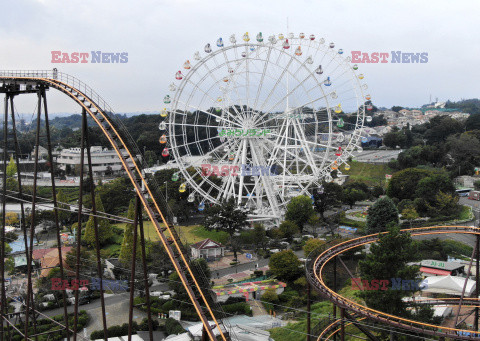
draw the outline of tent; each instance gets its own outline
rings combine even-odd
[[[424,292],[439,293],[460,296],[462,292],[466,278],[455,276],[432,276],[427,278],[423,281],[426,285],[426,288],[422,290]],[[465,290],[465,296],[467,297],[471,296],[474,291],[476,286],[474,280],[467,279],[467,284]]]

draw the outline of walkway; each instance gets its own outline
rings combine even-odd
[[[256,300],[251,300],[247,302],[250,306],[252,311],[253,316],[268,315],[268,313],[263,306],[263,304]]]

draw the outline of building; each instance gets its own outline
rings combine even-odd
[[[465,273],[465,269],[464,271],[465,265],[455,262],[450,262],[434,260],[422,260],[419,265],[420,265],[420,272],[422,272],[422,275],[427,276],[435,275],[436,276],[458,276]]]
[[[100,146],[93,146],[90,148],[93,174],[96,177],[113,176],[124,173],[122,164],[115,150],[111,150]],[[64,149],[58,154],[56,162],[57,162],[59,168],[65,171],[68,175],[72,174],[79,175],[79,169],[81,161],[81,148],[70,148],[68,149]],[[87,154],[85,151],[84,156],[84,164],[88,165]],[[128,156],[127,152],[123,150],[121,155]],[[127,164],[132,165],[131,159],[127,159]]]
[[[225,248],[222,244],[216,242],[208,238],[204,240],[191,245],[191,253],[193,259],[202,258],[206,259],[208,261],[214,260],[220,258],[224,256]]]
[[[35,263],[39,263],[41,271],[40,273],[40,277],[47,277],[50,271],[60,265],[60,259],[59,257],[58,248],[49,248],[47,249],[37,249],[33,250],[32,258]],[[71,270],[66,263],[67,253],[72,250],[72,247],[61,247],[64,270],[71,271]]]

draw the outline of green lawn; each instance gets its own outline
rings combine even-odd
[[[394,171],[385,164],[373,164],[358,162],[349,162],[350,167],[351,166],[350,170],[346,171],[343,165],[340,168],[343,174],[349,175],[349,181],[359,181],[367,183],[367,185],[372,186],[379,186],[386,187],[385,174],[392,174]]]
[[[190,226],[179,226],[177,229],[181,240],[185,243],[192,244],[208,238],[221,243],[224,244],[228,241],[228,233],[220,231],[209,231],[205,230],[202,226],[194,225]],[[150,221],[144,221],[144,231],[146,240],[158,241],[160,240],[156,229]],[[118,228],[125,229],[125,223],[120,224],[115,224]]]

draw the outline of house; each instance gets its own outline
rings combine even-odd
[[[208,238],[204,240],[191,245],[191,254],[193,259],[202,258],[206,259],[207,261],[214,260],[220,258],[224,256],[225,248],[222,244],[216,242]]]
[[[39,249],[33,250],[33,261],[39,263],[41,270],[40,277],[46,277],[52,269],[58,267],[60,263],[60,259],[58,253],[58,248],[51,248],[47,249]],[[71,270],[66,263],[66,256],[68,252],[73,248],[71,247],[62,247],[61,249],[64,269],[67,271],[71,271]]]

